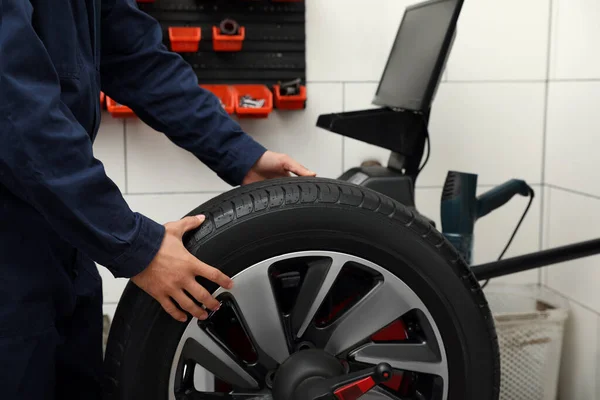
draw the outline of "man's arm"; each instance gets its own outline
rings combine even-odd
[[[59,79],[44,45],[36,34],[31,23],[32,7],[29,1],[17,0],[0,0],[0,110],[0,183],[17,196],[33,206],[48,222],[57,233],[97,262],[109,267],[116,276],[130,277],[138,273],[150,263],[160,246],[164,235],[164,227],[141,215],[131,211],[115,184],[107,177],[102,164],[93,157],[90,137],[61,100]]]
[[[163,45],[161,28],[157,21],[138,9],[135,0],[102,0],[102,45],[101,70],[103,91],[115,100],[132,108],[139,117],[152,128],[165,134],[177,145],[191,152],[231,185],[241,184],[251,168],[267,150],[244,133],[239,125],[229,117],[213,94],[199,87],[196,75],[187,63],[177,54],[170,51]]]

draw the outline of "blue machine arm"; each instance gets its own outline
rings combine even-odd
[[[515,195],[519,194],[523,196],[528,196],[533,193],[532,188],[523,180],[513,179],[492,189],[478,197],[477,202],[477,219],[478,219],[486,215],[510,201]]]

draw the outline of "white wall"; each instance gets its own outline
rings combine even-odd
[[[543,247],[552,247],[600,237],[600,176],[599,172],[600,164],[596,150],[600,143],[600,124],[597,112],[600,101],[600,56],[597,51],[600,34],[600,2],[593,0],[554,0],[553,2],[547,125],[546,134],[545,180],[546,188]],[[561,375],[561,398],[577,400],[600,399],[600,385],[597,381],[600,373],[600,295],[598,289],[600,282],[600,259],[596,256],[552,267],[543,272],[542,282],[568,299],[572,309],[571,318],[568,324],[563,369]]]
[[[439,223],[439,200],[446,173],[452,169],[478,173],[482,191],[515,177],[527,180],[536,190],[536,200],[508,255],[520,254],[600,235],[600,213],[585,212],[600,207],[600,184],[596,151],[600,144],[600,124],[595,113],[600,97],[600,57],[597,43],[600,38],[600,2],[596,0],[466,0],[457,40],[434,107],[430,129],[433,147],[430,162],[420,177],[416,194],[419,210]],[[405,6],[416,1],[400,0],[309,0],[307,6],[308,109],[302,112],[275,112],[268,120],[243,122],[244,129],[273,150],[288,153],[323,176],[334,177],[367,159],[387,160],[388,152],[315,128],[318,114],[368,108]],[[98,158],[105,162],[109,175],[117,182],[132,207],[162,223],[176,219],[228,187],[198,161],[140,122],[115,120],[106,113],[95,148]],[[565,366],[561,375],[561,399],[578,400],[600,399],[600,385],[596,384],[599,356],[600,295],[594,290],[600,281],[599,259],[592,258],[542,271],[531,271],[504,279],[516,283],[543,283],[567,297],[574,308],[566,339]],[[500,253],[528,202],[525,198],[516,198],[506,206],[477,223],[475,262],[493,261]],[[105,282],[106,311],[113,312],[125,282],[115,280],[101,267]]]

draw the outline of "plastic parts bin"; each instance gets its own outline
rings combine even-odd
[[[266,85],[234,85],[233,88],[235,90],[237,99],[236,108],[236,114],[241,118],[267,118],[273,109],[273,94]],[[246,95],[247,96],[254,100],[264,100],[263,106],[255,108],[251,107],[244,107],[240,105]]]
[[[245,27],[240,27],[238,33],[234,35],[228,35],[222,34],[219,27],[213,26],[212,30],[213,38],[213,45],[214,51],[221,52],[233,52],[240,51],[243,46],[243,42],[245,39]]]
[[[128,107],[120,104],[115,101],[106,95],[106,104],[108,112],[115,118],[122,118],[135,117],[135,113]]]
[[[237,95],[234,89],[227,85],[201,85],[202,88],[207,90],[211,92],[220,99],[222,105],[226,112],[231,115],[235,113],[236,105],[238,101]]]
[[[170,27],[168,28],[171,47],[172,51],[181,53],[192,52],[197,52],[199,48],[199,43],[201,39],[201,27]]]
[[[297,110],[304,109],[306,104],[307,96],[307,90],[305,86],[300,86],[300,92],[296,95],[281,95],[279,85],[273,85],[274,99],[274,104],[277,109],[288,110]]]

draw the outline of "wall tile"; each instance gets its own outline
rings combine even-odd
[[[103,113],[102,120],[98,134],[93,147],[95,157],[103,163],[107,174],[123,192],[126,190],[125,179],[125,166],[124,135],[123,120],[113,118],[107,113]]]
[[[448,170],[456,170],[479,174],[479,184],[497,184],[513,178],[523,179],[532,184],[541,184],[542,153],[543,149],[544,83],[453,83],[449,82],[442,84],[434,105],[430,125],[430,134],[432,146],[432,153],[428,164],[423,171],[417,184],[428,186],[443,186]]]
[[[350,138],[344,137],[344,170],[359,166],[363,161],[370,160],[374,160],[378,161],[383,165],[387,165],[388,159],[391,151]],[[345,84],[344,97],[344,111],[356,111],[375,108],[371,103],[377,89],[378,84],[374,83],[349,83]]]
[[[270,150],[287,153],[322,176],[337,177],[341,172],[342,167],[341,154],[342,139],[339,135],[327,132],[316,127],[317,118],[321,113],[339,112],[342,108],[342,84],[337,84],[308,84],[309,99],[306,110],[286,112],[282,111],[275,112],[266,120],[241,121],[242,127]],[[128,181],[130,193],[157,193],[223,191],[231,188],[192,155],[174,145],[163,135],[153,130],[139,121],[131,121],[127,126]]]
[[[181,194],[159,195],[129,195],[125,197],[131,209],[144,215],[162,224],[172,221],[176,221],[197,207],[209,200],[218,195],[218,193],[213,194]],[[99,271],[103,280],[104,298],[104,303],[117,303],[129,279],[121,278],[117,279],[105,268],[99,265]]]
[[[552,79],[600,79],[600,57],[597,39],[600,35],[600,26],[598,22],[600,18],[600,3],[596,0],[553,0],[553,17],[551,59],[550,70]]]
[[[585,211],[600,209],[600,200],[551,188],[551,194],[549,231],[548,238],[548,247],[555,247],[596,238],[600,236],[600,213]],[[573,299],[597,312],[600,312],[600,291],[598,291],[598,282],[600,282],[600,257],[595,256],[547,267],[547,286]]]
[[[127,121],[127,169],[129,193],[147,193],[215,191],[227,190],[229,186],[224,182],[212,171],[190,153],[178,147],[162,134],[157,132],[138,120]]]
[[[268,120],[242,120],[241,124],[245,131],[249,132],[261,143],[271,150],[288,154],[322,177],[335,178],[342,173],[342,136],[329,132],[316,126],[319,115],[336,112],[340,112],[343,108],[343,84],[316,83],[307,85],[308,95],[307,110],[298,112],[294,111],[287,112],[283,111],[274,112]]]
[[[473,264],[475,265],[496,260],[506,245],[525,209],[529,199],[521,197],[515,197],[509,203],[478,221],[475,226],[475,234]],[[519,255],[539,250],[539,240],[540,198],[536,197],[525,219],[507,252],[505,258]],[[417,188],[415,193],[417,208],[422,214],[435,221],[438,230],[442,231],[440,212],[440,204],[442,188]],[[519,284],[532,283],[538,283],[539,278],[537,269],[496,279],[493,282],[515,283]],[[480,188],[478,195],[488,190],[490,188]],[[540,186],[533,186],[536,193],[540,191]]]
[[[570,314],[566,324],[565,336],[562,354],[560,379],[559,384],[559,398],[565,400],[587,400],[596,399],[596,386],[598,358],[600,354],[598,344],[598,315],[570,301]]]
[[[508,0],[500,2],[492,0],[479,0],[477,1],[465,1],[458,28],[456,41],[448,63],[448,80],[470,81],[477,80],[542,80],[546,78],[547,68],[548,31],[550,7],[550,0]]]
[[[367,1],[330,0],[326,1],[307,1],[307,77],[309,81],[379,81],[407,5],[419,2],[412,0],[371,0]],[[342,11],[344,18],[337,18]]]
[[[600,180],[598,180],[598,158],[594,151],[600,147],[600,136],[596,134],[600,128],[600,122],[597,117],[600,100],[600,82],[558,82],[550,84],[549,97],[546,151],[546,181],[554,185],[600,196]]]

